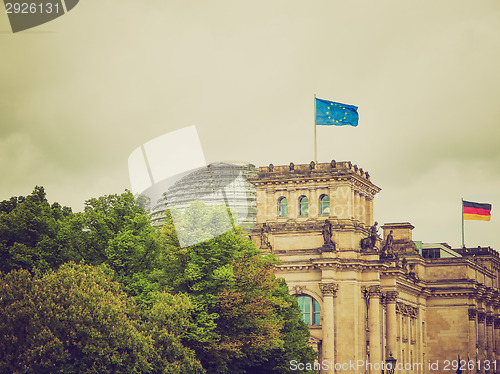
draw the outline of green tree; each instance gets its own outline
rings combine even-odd
[[[36,270],[33,276],[27,270],[13,271],[7,274],[0,273],[0,373],[149,373],[196,374],[204,372],[193,351],[182,345],[179,335],[181,327],[188,323],[192,307],[187,297],[181,295],[155,294],[155,307],[148,309],[138,309],[134,303],[121,289],[119,284],[112,280],[111,270],[105,266],[97,267],[86,265],[65,264],[58,270],[41,273]]]
[[[15,197],[0,203],[0,271],[8,272],[12,269],[31,269],[35,267],[44,270],[55,268],[72,258],[59,243],[58,236],[61,225],[72,214],[70,208],[61,206],[56,203],[51,206],[48,202],[43,187],[36,186],[31,195],[25,197]]]
[[[208,373],[257,373],[260,369],[264,373],[289,373],[289,357],[314,361],[316,355],[307,344],[309,333],[307,327],[301,319],[300,310],[296,301],[289,293],[286,284],[275,277],[273,273],[274,265],[279,261],[273,256],[263,256],[251,240],[243,235],[241,229],[227,226],[225,207],[207,207],[201,203],[194,203],[183,213],[169,211],[160,239],[163,250],[158,259],[160,264],[155,274],[159,283],[175,293],[180,292],[189,294],[195,307],[194,324],[185,338],[188,345],[194,349]],[[198,244],[184,248],[180,248],[177,233],[185,236],[187,232],[196,236],[197,241],[208,239]],[[225,225],[228,232],[208,240]],[[172,215],[177,215],[174,226]]]
[[[281,304],[278,304],[275,312],[283,318],[284,322],[283,331],[282,329],[284,343],[282,347],[268,351],[262,361],[256,365],[247,369],[246,374],[267,374],[290,373],[290,362],[294,360],[297,362],[312,363],[317,359],[318,355],[308,343],[310,333],[308,328],[302,318],[302,314],[296,298],[289,293],[288,287],[284,279],[279,279],[279,286],[274,291],[273,295],[285,302]],[[304,370],[302,371],[293,371],[296,373],[313,374],[318,372],[314,370],[312,371]]]
[[[127,191],[121,194],[108,195],[86,201],[84,211],[76,214],[66,223],[59,236],[61,240],[73,255],[73,260],[77,262],[82,260],[89,264],[97,265],[105,263],[113,269],[117,280],[122,284],[129,295],[139,298],[144,302],[152,302],[152,293],[159,290],[157,284],[150,281],[150,274],[154,269],[154,263],[158,254],[157,231],[151,225],[149,216],[136,202],[131,192]]]

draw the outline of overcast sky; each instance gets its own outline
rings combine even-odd
[[[383,189],[375,200],[375,219],[379,222],[411,222],[415,227],[412,238],[426,242],[445,242],[458,247],[461,242],[461,199],[493,203],[491,222],[467,221],[465,225],[467,246],[491,246],[500,251],[500,94],[500,1],[425,0],[363,1],[272,0],[180,1],[152,0],[82,0],[70,13],[37,28],[12,34],[4,9],[0,14],[0,200],[30,193],[37,184],[45,187],[49,200],[81,210],[86,199],[130,189],[126,159],[135,148],[159,135],[196,124],[207,162],[246,161],[258,166],[309,163],[313,158],[313,96],[359,106],[359,127],[318,127],[318,162],[349,160],[371,173],[371,181]]]

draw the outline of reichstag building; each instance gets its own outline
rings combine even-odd
[[[499,372],[496,363],[500,356],[500,301],[499,278],[500,261],[498,253],[489,247],[451,249],[447,244],[432,244],[415,241],[412,236],[413,226],[408,222],[384,223],[379,227],[374,216],[373,198],[381,189],[372,182],[369,173],[350,162],[333,162],[260,167],[256,176],[250,179],[256,190],[256,224],[250,237],[262,251],[275,253],[283,261],[276,269],[276,276],[285,278],[291,291],[298,299],[304,319],[310,328],[312,345],[318,350],[322,373],[390,373],[392,368],[398,373],[457,373],[460,365],[461,373],[482,374]],[[383,367],[387,362],[395,362],[395,366]]]

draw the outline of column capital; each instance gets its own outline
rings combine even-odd
[[[478,311],[477,314],[478,319],[478,323],[483,323],[485,322],[486,314],[484,311]]]
[[[493,324],[494,319],[493,315],[487,315],[486,318],[486,323],[489,327],[490,326]]]
[[[494,328],[496,329],[500,329],[500,319],[499,317],[495,317],[494,322]]]
[[[379,285],[373,285],[368,287],[368,296],[371,298],[381,298],[382,295],[381,288]]]
[[[399,294],[399,291],[395,290],[391,291],[386,291],[384,294],[384,300],[388,303],[395,303]]]
[[[319,286],[324,297],[325,296],[333,296],[335,297],[338,290],[338,284],[334,283],[320,283]]]
[[[468,314],[469,320],[475,320],[477,313],[477,309],[474,307],[468,309]]]

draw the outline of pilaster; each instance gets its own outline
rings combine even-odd
[[[476,348],[478,343],[477,340],[477,321],[476,323],[477,309],[474,307],[470,307],[468,310],[469,329],[468,350],[468,356],[469,360],[477,361],[476,358]],[[474,366],[474,369],[469,372],[472,374],[476,374],[476,369]]]
[[[319,286],[323,295],[323,305],[322,328],[323,332],[322,351],[322,360],[328,361],[328,363],[335,363],[335,334],[334,311],[334,297],[336,297],[338,288],[338,284],[332,283],[320,283]],[[321,372],[330,374],[334,372],[332,365],[328,365],[329,370]]]
[[[370,351],[369,360],[373,368],[376,363],[379,367],[382,360],[381,339],[380,331],[381,333],[380,316],[380,300],[382,293],[379,285],[369,286],[368,296],[369,294],[369,311],[368,315],[369,323],[369,343]],[[380,370],[376,371],[372,369],[370,374],[380,374]]]
[[[386,317],[387,319],[386,323],[387,335],[387,348],[386,357],[389,357],[390,352],[394,358],[398,359],[397,354],[396,337],[397,339],[397,321],[396,306],[396,302],[398,295],[398,291],[387,291],[384,295],[387,307]]]

